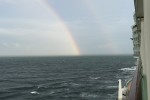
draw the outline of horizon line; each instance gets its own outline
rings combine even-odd
[[[76,57],[89,56],[133,56],[133,54],[83,54],[79,55],[0,55],[0,59],[2,57]]]

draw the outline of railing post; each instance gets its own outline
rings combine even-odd
[[[118,92],[118,100],[122,100],[122,86],[121,79],[117,80],[119,81]]]

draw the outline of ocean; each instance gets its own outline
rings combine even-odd
[[[123,86],[126,82],[126,81],[131,78],[133,73],[135,69],[135,64],[134,66],[135,59],[131,56],[76,56],[72,57],[71,56],[67,57],[0,57],[0,100],[115,100],[117,97],[118,83],[118,79],[122,79]]]

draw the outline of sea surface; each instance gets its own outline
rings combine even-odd
[[[130,79],[135,69],[135,64],[134,66],[135,59],[131,56],[77,56],[73,57],[0,57],[0,100],[115,100],[117,96],[118,79],[122,79],[124,85],[128,79]]]

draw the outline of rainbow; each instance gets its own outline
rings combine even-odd
[[[58,13],[57,15],[57,11],[56,13],[53,8],[52,9],[51,5],[48,5],[50,4],[46,1],[48,0],[36,0],[34,1],[39,2],[37,3],[41,5],[39,6],[41,6],[52,14],[56,19],[56,20],[60,22],[60,25],[63,30],[64,34],[66,34],[68,38],[71,45],[71,47],[73,51],[74,55],[80,55],[80,50],[75,40],[72,35],[72,33],[63,20],[59,15]]]
[[[107,26],[101,25],[100,23],[98,24],[101,29],[101,31],[104,33],[101,33],[105,39],[106,42],[107,40],[108,44],[101,46],[103,47],[107,47],[107,49],[111,50],[111,53],[116,54],[121,51],[119,49],[119,48],[117,44],[118,43],[115,43],[114,39],[113,41],[113,36],[109,30],[108,31],[109,27],[110,26],[105,27]],[[94,18],[100,20],[98,21],[102,20],[97,18],[101,18],[100,17],[98,13],[100,11],[97,11],[96,6],[93,1],[92,3],[92,1],[93,0],[84,0],[85,2],[84,3],[87,8],[88,8],[89,14],[90,12],[93,17]]]

